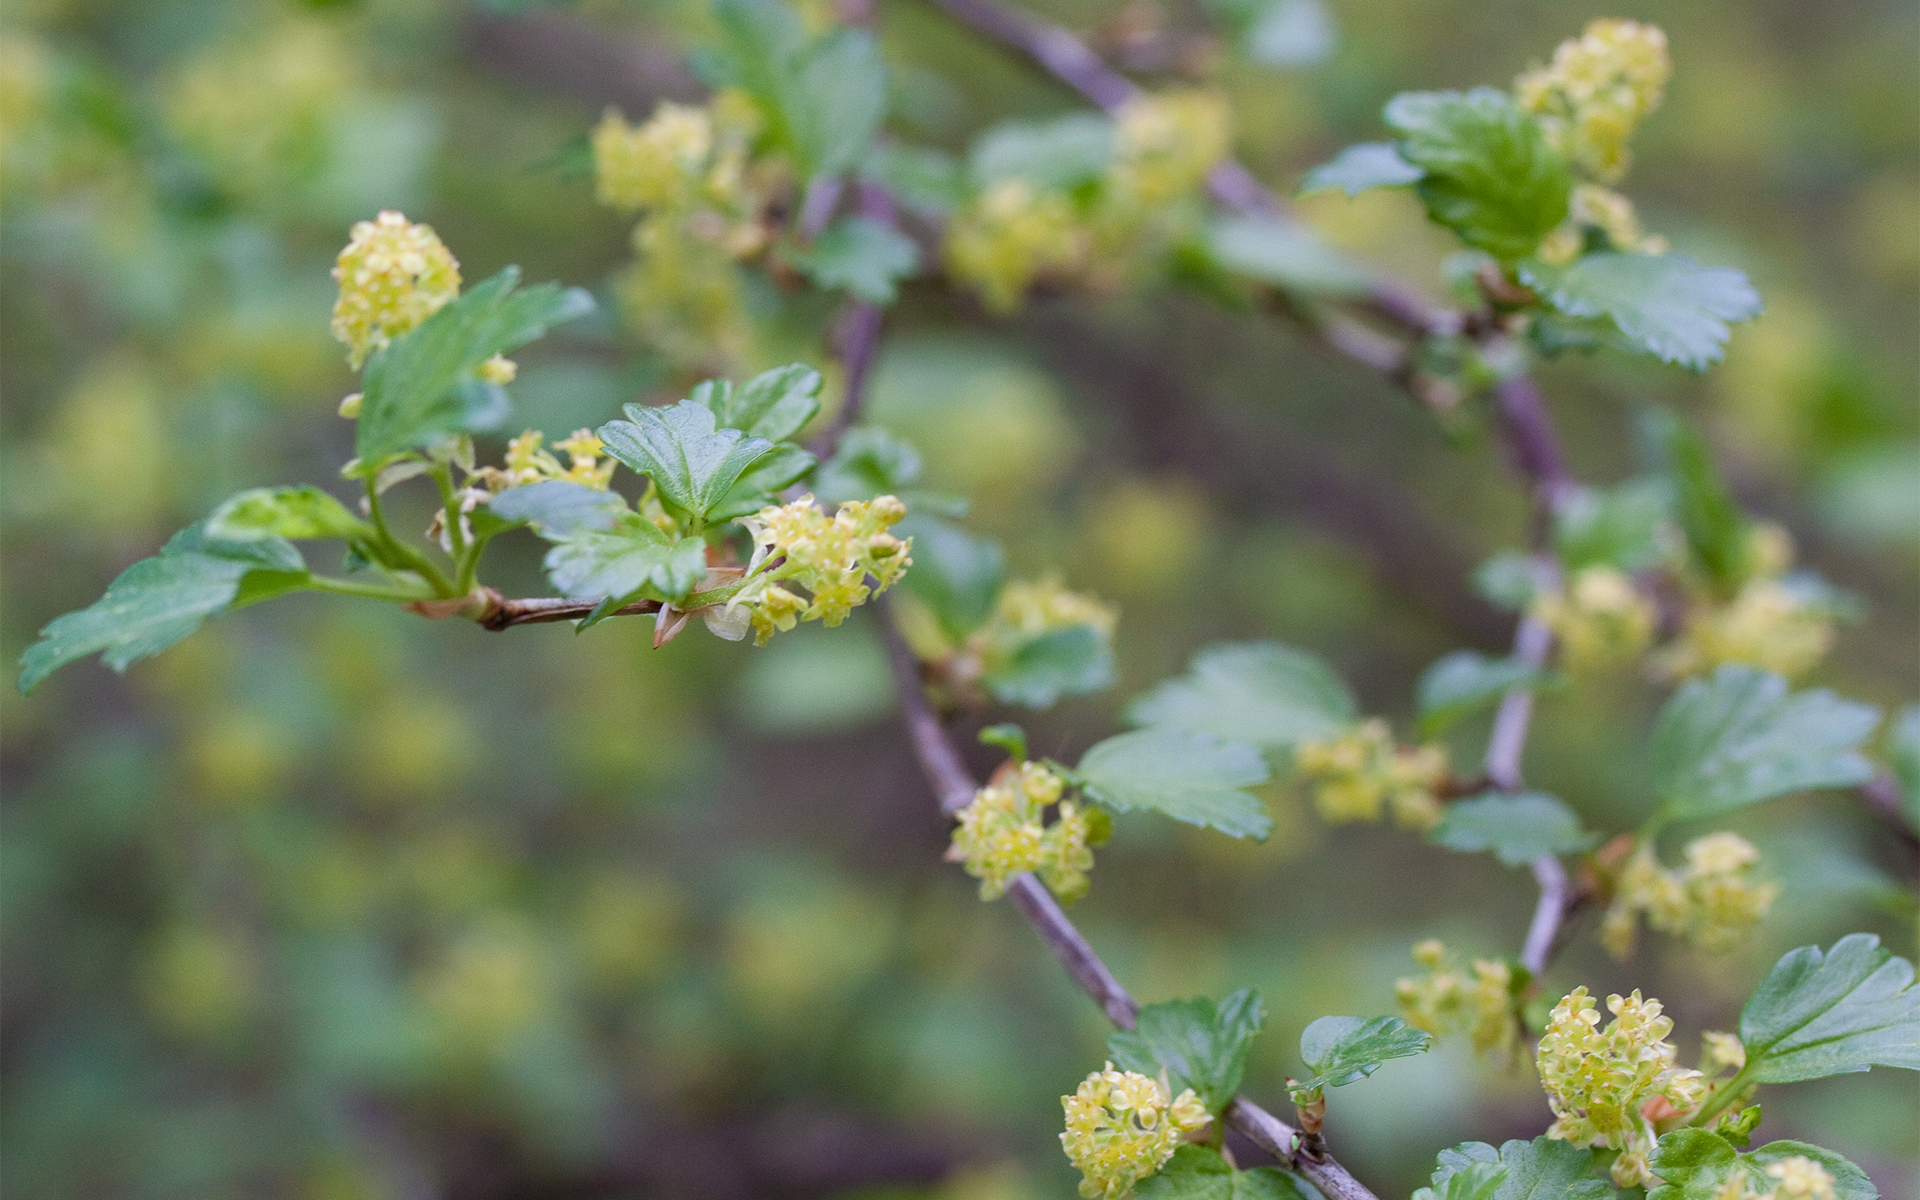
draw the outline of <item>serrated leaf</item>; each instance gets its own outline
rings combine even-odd
[[[1858,932],[1842,939],[1823,955],[1817,946],[1801,947],[1782,957],[1755,991],[1741,1013],[1740,1036],[1747,1049],[1747,1070],[1752,1081],[1783,1083],[1867,1070],[1874,1064],[1920,1070],[1920,988],[1916,988],[1913,964],[1884,950],[1875,936]]]
[[[1880,1200],[1880,1192],[1863,1170],[1848,1159],[1826,1148],[1795,1140],[1776,1140],[1742,1155],[1743,1161],[1751,1168],[1757,1168],[1756,1182],[1762,1186],[1774,1185],[1776,1181],[1766,1173],[1766,1168],[1787,1158],[1800,1157],[1811,1159],[1825,1169],[1832,1178],[1834,1200]]]
[[[663,505],[673,515],[703,523],[750,466],[773,450],[773,442],[732,428],[718,429],[714,412],[704,404],[687,399],[670,407],[651,408],[630,404],[625,407],[629,420],[609,422],[597,431],[609,454],[652,480]]]
[[[1429,835],[1433,842],[1464,853],[1491,850],[1504,865],[1520,866],[1544,855],[1570,853],[1590,848],[1599,837],[1583,829],[1578,817],[1557,798],[1544,793],[1528,792],[1512,795],[1492,793],[1446,805],[1441,821]]]
[[[290,541],[274,536],[237,541],[211,537],[198,525],[175,534],[157,555],[134,563],[112,581],[104,595],[89,608],[61,615],[46,625],[21,657],[19,687],[25,694],[58,667],[99,651],[105,664],[118,673],[134,662],[160,652],[195,632],[207,617],[233,606],[249,573],[274,576],[255,598],[295,588],[308,577],[303,558]]]
[[[859,426],[848,430],[841,436],[832,457],[815,473],[814,490],[825,502],[838,503],[853,500],[870,500],[880,494],[898,494],[918,480],[922,469],[921,456],[907,441],[877,426]]]
[[[1423,731],[1430,736],[1460,718],[1497,702],[1514,687],[1538,685],[1543,674],[1540,670],[1514,658],[1493,659],[1476,651],[1462,650],[1445,656],[1434,663],[1422,674],[1417,687],[1419,717]]]
[[[796,363],[766,371],[737,386],[724,379],[707,381],[695,387],[688,398],[713,410],[717,427],[734,429],[775,443],[794,437],[820,410],[821,373],[804,364]]]
[[[1139,1011],[1135,1030],[1111,1033],[1106,1040],[1109,1054],[1121,1068],[1156,1077],[1165,1068],[1174,1095],[1191,1086],[1202,1104],[1216,1118],[1238,1092],[1251,1043],[1264,1019],[1264,1011],[1257,991],[1240,988],[1216,1004],[1206,997],[1147,1005]]]
[[[1570,1143],[1541,1136],[1531,1141],[1509,1140],[1497,1148],[1482,1142],[1465,1143],[1440,1152],[1432,1183],[1443,1192],[1451,1177],[1489,1165],[1499,1166],[1498,1181],[1492,1191],[1485,1193],[1488,1200],[1599,1200],[1614,1194],[1610,1182],[1595,1176],[1606,1160],[1604,1152],[1577,1148]],[[1485,1173],[1470,1186],[1484,1187]]]
[[[1815,1160],[1833,1177],[1834,1200],[1878,1200],[1879,1194],[1863,1171],[1845,1158],[1823,1148],[1796,1141],[1776,1141],[1742,1155],[1723,1136],[1703,1129],[1678,1129],[1660,1137],[1648,1164],[1662,1182],[1647,1193],[1647,1200],[1716,1200],[1732,1179],[1744,1174],[1752,1191],[1770,1195],[1778,1181],[1765,1174],[1766,1167],[1795,1155]]]
[[[508,489],[493,496],[486,506],[494,516],[510,524],[529,523],[543,536],[553,539],[566,538],[583,531],[611,529],[627,509],[625,499],[617,493],[565,480],[545,480]]]
[[[930,609],[948,639],[958,644],[987,621],[1005,582],[1004,552],[993,539],[975,536],[948,522],[912,514],[895,527],[896,537],[912,538],[914,566],[904,577],[904,586]]]
[[[1602,252],[1585,255],[1562,268],[1535,261],[1521,264],[1521,278],[1559,311],[1577,318],[1608,318],[1632,344],[1662,360],[1700,370],[1722,357],[1730,325],[1757,317],[1762,309],[1760,296],[1742,272],[1729,268],[1710,268],[1685,255]]]
[[[1499,1162],[1474,1162],[1459,1170],[1449,1173],[1440,1183],[1415,1190],[1410,1200],[1495,1200],[1507,1177],[1507,1169]]]
[[[1362,295],[1371,285],[1366,273],[1304,225],[1257,217],[1223,217],[1209,224],[1204,248],[1215,267],[1285,289],[1338,296]]]
[[[1067,190],[1101,177],[1113,154],[1114,130],[1111,118],[1093,113],[1071,113],[1054,119],[1003,123],[987,131],[970,148],[968,171],[976,186],[983,188],[1005,179],[1018,178],[1041,190]]]
[[[1571,573],[1592,566],[1610,566],[1628,573],[1653,565],[1661,557],[1660,532],[1667,521],[1671,505],[1671,490],[1660,480],[1632,480],[1610,488],[1571,488],[1556,502],[1553,519],[1555,549],[1565,570]]]
[[[1114,676],[1114,662],[1109,637],[1096,626],[1084,624],[1053,630],[1024,641],[1007,654],[996,656],[981,681],[996,701],[1038,709],[1049,707],[1064,695],[1081,695],[1110,686]]]
[[[363,396],[356,432],[356,455],[370,465],[392,454],[425,444],[437,435],[477,430],[504,416],[505,392],[474,376],[481,364],[496,354],[506,353],[543,335],[550,327],[592,311],[593,303],[588,293],[548,283],[516,291],[520,271],[511,265],[448,304],[368,358],[363,383]]]
[[[778,492],[804,478],[818,462],[811,452],[792,443],[783,442],[777,445],[745,471],[708,514],[708,520],[715,523],[747,515],[778,502]]]
[[[1856,785],[1872,777],[1873,767],[1858,751],[1880,721],[1875,707],[1841,699],[1825,689],[1788,694],[1787,683],[1777,676],[1740,665],[1726,665],[1709,678],[1685,683],[1663,708],[1654,730],[1651,756],[1655,784],[1668,818],[1687,819],[1723,812],[1801,790]]]
[[[624,512],[610,529],[580,528],[555,544],[544,559],[551,583],[570,599],[625,598],[646,588],[656,592],[659,599],[682,599],[700,583],[706,572],[705,542],[697,537],[674,538],[638,514]]]
[[[1412,185],[1425,173],[1401,157],[1392,143],[1361,143],[1346,147],[1331,160],[1309,170],[1296,195],[1305,196],[1319,191],[1341,189],[1351,197],[1376,187]]]
[[[1236,1170],[1215,1150],[1192,1144],[1177,1146],[1173,1155],[1157,1174],[1142,1181],[1133,1191],[1138,1200],[1306,1200],[1319,1194],[1301,1185],[1294,1176],[1277,1168],[1263,1167],[1245,1171]]]
[[[1266,781],[1269,769],[1257,750],[1245,744],[1223,742],[1211,736],[1173,728],[1154,728],[1116,735],[1092,746],[1073,771],[1087,795],[1114,812],[1150,809],[1190,824],[1214,828],[1231,836],[1263,839],[1272,831],[1273,821],[1258,798],[1242,789]]]
[[[270,538],[304,539],[331,538],[351,539],[373,533],[371,526],[357,518],[334,497],[317,487],[306,485],[294,487],[262,488],[241,492],[221,504],[205,522],[208,536],[217,540],[252,541]]]
[[[1533,254],[1544,236],[1566,220],[1573,178],[1564,159],[1552,149],[1538,123],[1503,92],[1483,87],[1467,92],[1402,93],[1391,100],[1384,111],[1385,122],[1401,135],[1395,147],[1401,159],[1424,173],[1416,186],[1432,220],[1455,231],[1465,242],[1509,263]]]
[[[789,255],[817,286],[828,289],[839,288],[870,304],[888,306],[896,299],[898,281],[912,274],[919,264],[917,243],[890,225],[862,216],[851,216],[835,222],[807,250]]]
[[[1322,661],[1300,650],[1271,642],[1216,644],[1195,654],[1188,675],[1164,682],[1131,703],[1126,719],[1138,725],[1189,730],[1274,750],[1285,750],[1302,741],[1327,739],[1341,733],[1356,720],[1356,703],[1343,682]]]
[[[1315,1072],[1315,1078],[1307,1082],[1306,1088],[1339,1087],[1370,1075],[1388,1060],[1423,1053],[1431,1043],[1431,1034],[1409,1027],[1400,1018],[1383,1016],[1371,1019],[1343,1016],[1326,1016],[1309,1023],[1300,1038],[1300,1058]]]

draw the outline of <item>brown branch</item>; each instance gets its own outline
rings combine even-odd
[[[599,601],[577,601],[560,598],[541,598],[509,599],[500,597],[496,591],[493,595],[496,602],[477,622],[482,628],[495,631],[526,624],[549,623],[583,619],[598,607]],[[612,615],[621,616],[657,613],[662,604],[655,600],[640,600],[616,610]]]

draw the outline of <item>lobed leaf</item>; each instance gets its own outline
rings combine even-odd
[[[1765,1168],[1788,1157],[1806,1157],[1820,1164],[1833,1178],[1833,1200],[1879,1200],[1879,1192],[1859,1167],[1830,1150],[1797,1141],[1775,1141],[1743,1155],[1724,1137],[1706,1129],[1684,1128],[1661,1135],[1648,1163],[1662,1182],[1647,1192],[1647,1200],[1717,1200],[1730,1182],[1744,1175],[1749,1188],[1762,1195],[1770,1194],[1778,1182],[1765,1174]]]
[[[704,524],[745,472],[775,447],[769,439],[747,435],[737,428],[717,428],[714,410],[694,400],[685,400],[673,406],[652,408],[629,404],[624,408],[630,420],[609,422],[597,431],[608,453],[632,469],[651,478],[663,505],[674,516]]]
[[[783,442],[777,444],[743,473],[706,515],[711,523],[729,520],[754,513],[779,501],[778,493],[805,478],[818,462],[813,453],[793,443]]]
[[[1612,1185],[1595,1174],[1607,1160],[1604,1151],[1577,1148],[1568,1142],[1542,1136],[1529,1141],[1509,1140],[1497,1148],[1482,1142],[1468,1142],[1440,1152],[1432,1181],[1435,1193],[1444,1197],[1453,1177],[1467,1175],[1467,1194],[1484,1196],[1486,1200],[1600,1200],[1613,1194]]]
[[[1345,685],[1319,658],[1275,642],[1217,644],[1196,653],[1187,676],[1165,681],[1130,705],[1126,718],[1136,725],[1193,731],[1273,750],[1285,750],[1302,741],[1326,739],[1342,733],[1356,718],[1355,702]]]
[[[1777,676],[1740,665],[1726,665],[1709,678],[1693,680],[1681,687],[1662,709],[1653,734],[1652,762],[1655,784],[1668,818],[1685,819],[1720,813],[1800,790],[1857,785],[1872,777],[1873,767],[1858,751],[1880,720],[1875,707],[1844,700],[1825,689],[1788,694],[1787,683]]]
[[[804,364],[796,363],[761,373],[736,387],[729,380],[709,380],[696,386],[688,398],[711,409],[718,427],[739,430],[750,436],[778,442],[791,438],[820,411],[821,373]]]
[[[878,426],[859,426],[848,430],[841,436],[832,457],[821,466],[814,479],[814,490],[824,501],[836,503],[852,500],[870,500],[881,494],[899,494],[919,479],[922,468],[921,456],[907,441]]]
[[[300,586],[308,576],[303,558],[289,541],[271,534],[245,540],[217,539],[198,524],[175,534],[156,556],[135,562],[115,578],[100,599],[86,609],[65,614],[48,623],[20,658],[19,688],[26,694],[58,667],[99,651],[105,664],[118,673],[134,662],[160,652],[195,632],[207,617],[237,605],[242,599],[243,582],[252,577],[244,602],[256,601]]]
[[[1468,92],[1403,93],[1391,99],[1384,111],[1385,122],[1401,135],[1395,147],[1401,159],[1423,173],[1416,186],[1432,220],[1453,230],[1462,240],[1508,263],[1534,254],[1542,238],[1566,220],[1573,178],[1564,159],[1551,148],[1537,122],[1503,92],[1483,86]]]
[[[806,250],[789,255],[817,286],[828,289],[839,288],[870,304],[885,306],[895,302],[898,281],[912,274],[920,262],[916,242],[889,225],[860,215],[841,219],[831,226]]]
[[[1535,261],[1521,264],[1520,277],[1558,311],[1577,318],[1608,318],[1632,345],[1662,360],[1700,370],[1722,358],[1731,324],[1756,318],[1762,309],[1760,296],[1742,272],[1729,268],[1710,268],[1683,254],[1590,253],[1563,267]]]
[[[494,516],[510,524],[529,523],[542,535],[551,539],[563,539],[583,531],[611,529],[628,509],[624,498],[617,493],[565,480],[545,480],[508,489],[493,496],[486,506]]]
[[[506,415],[505,390],[476,378],[475,371],[489,358],[512,350],[543,335],[549,327],[592,311],[592,298],[580,289],[543,284],[517,291],[519,268],[509,266],[451,302],[369,357],[363,380],[363,398],[356,428],[356,455],[369,466],[388,456],[426,443],[435,436],[486,428]]]
[[[1582,828],[1579,818],[1556,797],[1537,791],[1511,795],[1493,793],[1447,805],[1441,820],[1429,836],[1435,843],[1464,852],[1491,850],[1503,865],[1519,867],[1541,856],[1570,853],[1591,848],[1600,838]]]
[[[1277,1168],[1265,1167],[1242,1171],[1231,1166],[1218,1151],[1194,1144],[1184,1144],[1177,1147],[1173,1155],[1157,1174],[1141,1181],[1132,1194],[1140,1200],[1313,1200],[1319,1193],[1303,1185],[1296,1176]]]
[[[1346,147],[1331,160],[1313,168],[1308,172],[1296,194],[1302,196],[1325,190],[1340,189],[1350,197],[1377,187],[1410,185],[1420,181],[1424,172],[1401,157],[1392,143],[1361,143]]]
[[[1307,1082],[1306,1088],[1340,1087],[1370,1075],[1388,1060],[1422,1053],[1431,1045],[1432,1035],[1409,1026],[1400,1018],[1384,1016],[1371,1019],[1343,1016],[1325,1016],[1309,1024],[1300,1036],[1300,1053],[1303,1061],[1315,1072],[1315,1078]]]
[[[1038,709],[1049,707],[1064,695],[1081,695],[1108,687],[1114,679],[1114,659],[1108,638],[1094,626],[1084,624],[1048,631],[1021,644],[1003,661],[996,662],[981,681],[996,701]]]
[[[610,528],[579,528],[556,543],[545,557],[545,567],[555,588],[573,599],[624,598],[648,588],[659,600],[681,599],[696,588],[706,574],[705,542],[699,537],[674,538],[637,513],[622,513]]]
[[[1266,781],[1270,773],[1256,748],[1243,744],[1222,742],[1213,737],[1176,728],[1154,728],[1116,735],[1092,746],[1083,756],[1073,773],[1087,795],[1115,813],[1148,808],[1189,824],[1214,828],[1231,836],[1264,839],[1274,826],[1261,801],[1243,788]]]
[[[1495,1200],[1506,1181],[1508,1173],[1505,1167],[1497,1162],[1477,1161],[1446,1175],[1433,1185],[1415,1190],[1410,1200]]]
[[[803,177],[841,174],[859,164],[886,110],[887,74],[874,39],[864,30],[837,28],[810,42],[795,10],[776,0],[715,0],[714,13],[721,37],[721,49],[701,62],[710,83],[739,85],[760,101],[769,114],[771,136],[791,151]]]
[[[1740,1036],[1747,1049],[1747,1070],[1754,1082],[1783,1083],[1867,1070],[1874,1064],[1920,1070],[1920,993],[1912,964],[1882,948],[1877,937],[1860,932],[1841,939],[1824,955],[1817,946],[1800,947],[1778,960],[1741,1012]]]
[[[1251,1044],[1265,1017],[1259,994],[1251,989],[1238,989],[1216,1004],[1209,998],[1170,1001],[1142,1007],[1134,1030],[1111,1033],[1106,1040],[1110,1057],[1122,1068],[1155,1077],[1164,1069],[1175,1096],[1190,1086],[1215,1119],[1237,1094]]]
[[[1458,719],[1497,702],[1512,688],[1537,686],[1545,676],[1542,671],[1514,658],[1494,659],[1475,651],[1463,650],[1445,656],[1434,663],[1422,674],[1417,686],[1418,713],[1422,728],[1430,736]]]

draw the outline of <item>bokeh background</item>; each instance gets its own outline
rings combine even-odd
[[[487,632],[336,598],[296,597],[229,617],[121,679],[88,662],[24,699],[0,688],[1,1181],[13,1197],[1068,1197],[1075,1178],[1058,1152],[1059,1096],[1101,1060],[1102,1025],[1016,916],[938,858],[945,832],[902,741],[871,614],[754,650],[692,635],[654,653],[645,622]],[[238,487],[330,479],[351,445],[334,405],[353,383],[327,331],[331,261],[352,221],[389,206],[433,223],[476,280],[505,264],[600,291],[628,256],[625,221],[594,206],[577,139],[608,103],[641,118],[658,98],[701,94],[683,60],[708,18],[696,0],[528,4],[9,0],[0,30],[0,426],[5,555],[0,658]],[[1677,65],[1666,108],[1642,132],[1630,192],[1678,248],[1749,271],[1769,306],[1707,377],[1609,357],[1552,364],[1542,376],[1582,477],[1604,483],[1633,471],[1633,412],[1669,404],[1707,428],[1741,499],[1794,533],[1805,559],[1869,604],[1816,681],[1886,706],[1920,695],[1920,10],[1904,0],[1639,0],[1624,11],[1558,0],[1328,0],[1329,53],[1288,69],[1220,62],[1246,160],[1282,190],[1344,143],[1379,136],[1378,106],[1399,89],[1503,83],[1597,14],[1662,23]],[[1051,570],[1120,604],[1118,685],[1027,720],[1037,751],[1066,757],[1114,730],[1117,708],[1211,640],[1274,636],[1329,657],[1375,711],[1405,719],[1420,668],[1462,645],[1499,653],[1510,625],[1465,582],[1474,562],[1525,538],[1526,505],[1480,421],[1443,429],[1393,389],[1318,352],[1290,327],[1169,291],[1099,301],[1059,296],[1005,321],[923,281],[890,317],[873,414],[920,446],[930,487],[966,495],[1022,573]],[[1269,787],[1277,834],[1254,847],[1147,818],[1122,821],[1078,919],[1144,1001],[1259,986],[1271,1013],[1248,1086],[1278,1104],[1300,1028],[1322,1013],[1387,1013],[1413,941],[1437,935],[1465,954],[1513,953],[1534,899],[1527,876],[1374,828],[1325,829],[1289,787]],[[1761,845],[1784,897],[1749,946],[1712,959],[1655,936],[1625,965],[1597,950],[1588,917],[1549,979],[1665,998],[1689,1057],[1785,948],[1865,928],[1911,956],[1913,864],[1849,795],[1775,803],[1734,825]],[[1334,1094],[1329,1131],[1344,1161],[1391,1196],[1418,1185],[1443,1145],[1538,1134],[1549,1114],[1527,1072],[1477,1064],[1455,1044]],[[993,120],[1072,109],[1074,98],[919,0],[879,0],[899,136],[957,149]],[[1660,689],[1627,679],[1544,703],[1527,766],[1599,827],[1631,828],[1650,807],[1642,744]],[[671,399],[685,374],[622,324],[613,305],[521,355],[521,420],[558,437],[636,398]],[[1915,1194],[1920,1098],[1913,1074],[1885,1070],[1768,1092],[1762,1138],[1804,1136],[1860,1161],[1890,1196]],[[1191,6],[1062,0],[1043,9],[1160,78],[1207,61]],[[1435,288],[1446,244],[1399,195],[1305,204],[1330,237]],[[827,303],[758,286],[743,369],[820,356]],[[502,553],[506,584],[540,593],[531,538]]]

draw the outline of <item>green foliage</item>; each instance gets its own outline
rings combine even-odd
[[[1292,1175],[1277,1168],[1265,1167],[1242,1171],[1230,1166],[1218,1151],[1191,1144],[1178,1146],[1172,1157],[1159,1173],[1141,1182],[1133,1193],[1140,1200],[1306,1200],[1313,1194]]]
[[[1497,1148],[1482,1142],[1468,1142],[1440,1152],[1430,1188],[1415,1192],[1415,1200],[1454,1200],[1469,1196],[1482,1200],[1594,1200],[1614,1194],[1611,1185],[1595,1175],[1604,1165],[1605,1152],[1578,1148],[1567,1142],[1542,1136],[1529,1141],[1509,1140]]]
[[[581,316],[593,309],[591,297],[581,289],[544,284],[516,291],[520,270],[510,266],[470,289],[417,326],[373,353],[366,364],[355,446],[364,470],[396,453],[424,445],[436,436],[489,428],[505,418],[508,406],[504,388],[476,377],[475,371],[493,355],[506,353],[543,335],[549,327]]]
[[[1266,781],[1270,774],[1257,749],[1178,728],[1154,728],[1116,735],[1094,745],[1085,752],[1071,774],[1089,797],[1115,813],[1141,809],[1155,810],[1185,823],[1213,828],[1234,837],[1264,839],[1274,826],[1259,798],[1242,789]]]
[[[1714,467],[1710,448],[1699,433],[1664,410],[1650,409],[1641,417],[1641,435],[1672,491],[1674,514],[1693,556],[1713,581],[1725,588],[1743,578],[1747,567],[1746,521]]]
[[[333,538],[354,539],[373,535],[373,528],[349,512],[338,500],[317,487],[306,485],[294,487],[264,488],[242,492],[222,503],[209,517],[205,526],[208,537],[220,541],[251,541],[271,538],[302,539]]]
[[[749,436],[777,443],[794,437],[820,410],[821,373],[804,364],[796,363],[766,371],[737,386],[725,379],[709,380],[693,388],[688,400],[711,410],[718,428],[738,430]]]
[[[1765,1174],[1766,1167],[1789,1157],[1803,1157],[1813,1160],[1832,1176],[1834,1200],[1878,1200],[1879,1192],[1860,1168],[1834,1152],[1799,1141],[1775,1141],[1743,1155],[1725,1138],[1708,1130],[1688,1128],[1662,1135],[1649,1163],[1663,1182],[1647,1192],[1647,1200],[1714,1200],[1732,1179],[1745,1175],[1749,1187],[1762,1194],[1768,1194],[1778,1182]]]
[[[1238,50],[1251,62],[1270,67],[1294,67],[1319,62],[1334,51],[1338,34],[1322,0],[1210,0],[1209,5],[1232,31]]]
[[[1410,185],[1419,181],[1425,172],[1403,159],[1392,143],[1360,143],[1346,147],[1333,159],[1310,170],[1297,191],[1302,196],[1325,190],[1340,189],[1351,197],[1377,187]]]
[[[286,539],[271,535],[240,541],[217,539],[196,525],[172,537],[158,555],[132,564],[110,584],[105,594],[89,608],[66,614],[50,622],[21,656],[20,690],[27,693],[58,667],[99,651],[105,664],[117,672],[172,645],[194,633],[209,615],[303,585],[308,575],[300,552]]]
[[[1282,752],[1300,742],[1337,736],[1356,720],[1356,706],[1345,684],[1317,658],[1277,642],[1214,645],[1196,653],[1187,676],[1166,681],[1128,706],[1127,719],[1138,725],[1202,733]]]
[[[1387,1061],[1423,1053],[1432,1043],[1432,1036],[1395,1017],[1366,1018],[1342,1016],[1324,1016],[1309,1024],[1300,1036],[1300,1056],[1314,1072],[1313,1077],[1295,1089],[1295,1097],[1319,1095],[1325,1087],[1339,1087],[1367,1077]]]
[[[1108,1034],[1107,1047],[1111,1059],[1122,1068],[1157,1078],[1164,1068],[1174,1095],[1190,1086],[1215,1120],[1238,1093],[1251,1044],[1265,1017],[1258,992],[1241,988],[1217,1003],[1205,998],[1169,1001],[1142,1007],[1134,1030]]]
[[[1223,217],[1209,224],[1203,245],[1213,267],[1285,289],[1334,296],[1363,294],[1370,282],[1360,269],[1303,226],[1254,217]]]
[[[1113,654],[1108,639],[1095,627],[1081,624],[1047,632],[1021,643],[983,676],[982,683],[997,701],[1039,709],[1053,705],[1062,695],[1083,694],[1109,686],[1114,676]]]
[[[1538,686],[1545,673],[1515,658],[1493,659],[1476,651],[1462,650],[1447,655],[1433,663],[1422,675],[1417,686],[1418,713],[1422,728],[1430,737],[1462,717],[1495,703],[1512,688]]]
[[[1735,664],[1721,667],[1711,678],[1689,681],[1665,704],[1654,729],[1651,751],[1654,779],[1664,815],[1675,820],[1707,816],[1807,789],[1856,785],[1872,777],[1874,767],[1858,751],[1880,721],[1877,708],[1841,699],[1825,689],[1792,693],[1780,677]]]
[[[1505,866],[1519,866],[1543,855],[1558,855],[1590,849],[1600,836],[1584,830],[1578,817],[1560,799],[1544,793],[1527,792],[1514,795],[1492,793],[1449,804],[1430,837],[1438,844],[1463,852],[1491,850]]]
[[[1758,317],[1762,307],[1759,295],[1742,272],[1727,268],[1709,268],[1684,255],[1604,252],[1586,255],[1561,268],[1536,261],[1522,264],[1521,277],[1559,311],[1575,318],[1607,318],[1631,344],[1663,361],[1701,370],[1722,357],[1730,325]]]
[[[1577,488],[1568,492],[1555,506],[1553,523],[1554,551],[1569,574],[1591,566],[1610,566],[1629,573],[1651,566],[1661,558],[1660,531],[1668,519],[1671,506],[1669,491],[1658,479],[1631,480],[1610,488]]]
[[[1884,950],[1872,934],[1853,934],[1840,940],[1824,955],[1817,946],[1800,947],[1783,957],[1760,984],[1741,1012],[1740,1035],[1748,1051],[1743,1075],[1757,1083],[1784,1083],[1868,1070],[1873,1064],[1920,1070],[1920,988],[1916,988],[1913,964]]]
[[[976,140],[968,155],[968,172],[976,186],[983,187],[1005,179],[1020,179],[1041,190],[1071,189],[1095,180],[1105,172],[1112,156],[1114,136],[1112,119],[1099,114],[1072,113],[1048,120],[1010,122],[994,127]]]
[[[987,621],[1006,578],[1003,552],[998,542],[969,533],[952,523],[932,518],[910,516],[897,527],[900,536],[913,538],[915,564],[905,578],[905,588],[929,607],[947,637],[957,642]]]
[[[898,281],[912,274],[919,262],[916,243],[887,224],[857,215],[836,221],[808,248],[788,255],[820,288],[841,289],[862,300],[875,305],[891,305],[896,298]]]
[[[706,571],[706,543],[699,537],[674,537],[636,513],[624,512],[608,528],[576,527],[559,539],[544,558],[551,583],[566,596],[577,599],[627,598],[643,593],[655,599],[681,600],[699,584]]]
[[[554,539],[566,538],[585,531],[611,529],[627,509],[624,498],[617,493],[593,488],[565,480],[547,480],[508,489],[492,497],[486,508],[497,518],[510,524],[530,523],[544,536]]]
[[[1399,158],[1423,173],[1416,186],[1432,220],[1454,231],[1464,242],[1510,263],[1535,252],[1542,238],[1566,220],[1572,181],[1567,164],[1549,145],[1538,124],[1505,93],[1484,87],[1465,92],[1401,93],[1385,107],[1384,120],[1401,136],[1395,144]]]
[[[1908,706],[1899,711],[1890,722],[1886,743],[1886,753],[1891,766],[1892,776],[1899,791],[1902,807],[1910,826],[1920,832],[1920,704]]]
[[[638,473],[649,476],[663,506],[668,513],[698,529],[718,513],[723,501],[749,468],[775,449],[769,439],[748,435],[735,428],[717,428],[714,410],[693,399],[663,409],[630,404],[625,407],[629,420],[609,422],[598,430],[607,452]]]
[[[774,141],[793,155],[803,178],[842,173],[859,164],[886,110],[887,73],[871,34],[841,27],[809,41],[795,10],[778,0],[715,0],[714,11],[723,45],[697,61],[711,83],[740,85],[768,109]]]

